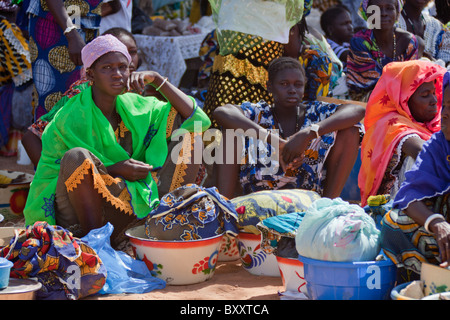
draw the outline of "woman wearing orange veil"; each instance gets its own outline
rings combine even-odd
[[[382,75],[379,80],[368,101],[364,123],[366,132],[362,142],[361,151],[362,164],[358,179],[359,187],[361,191],[361,205],[366,206],[369,195],[386,194],[395,195],[401,182],[403,173],[412,165],[424,142],[428,140],[432,134],[440,130],[441,107],[442,101],[442,82],[446,69],[429,61],[413,60],[404,62],[393,62],[384,67]]]

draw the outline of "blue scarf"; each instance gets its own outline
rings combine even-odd
[[[407,208],[411,202],[427,199],[446,194],[450,191],[450,141],[446,140],[442,130],[433,135],[423,146],[422,150],[418,156],[414,165],[410,171],[406,172],[404,181],[394,200],[393,207],[403,210]]]

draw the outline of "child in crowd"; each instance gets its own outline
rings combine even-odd
[[[320,23],[321,27],[325,34],[327,40],[333,50],[344,66],[344,72],[346,65],[348,52],[349,54],[350,41],[353,35],[353,26],[350,12],[344,5],[337,5],[327,9],[321,16]]]

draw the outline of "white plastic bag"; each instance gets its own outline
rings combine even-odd
[[[350,204],[339,198],[333,200],[326,198],[322,198],[317,200],[308,208],[296,234],[296,248],[300,256],[319,260],[344,262],[357,261],[373,261],[380,251],[380,232],[376,227],[375,221],[358,205]]]

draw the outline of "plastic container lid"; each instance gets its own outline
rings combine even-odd
[[[13,266],[13,263],[10,261],[4,258],[0,257],[0,268],[9,268]]]

